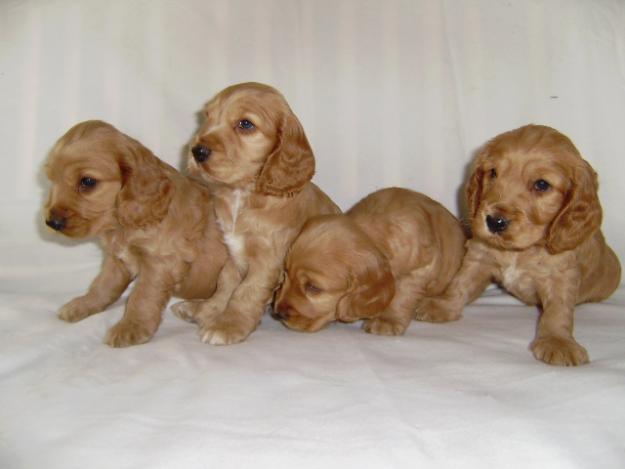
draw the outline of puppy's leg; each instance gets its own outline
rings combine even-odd
[[[278,282],[281,269],[281,263],[276,262],[276,258],[282,259],[274,255],[258,256],[250,261],[247,275],[234,291],[223,314],[219,316],[205,326],[201,332],[203,342],[215,345],[227,345],[241,342],[256,328],[262,317],[266,306],[271,299],[274,289]]]
[[[59,318],[69,322],[77,322],[95,313],[100,312],[119,298],[131,281],[131,275],[122,262],[118,259],[108,254],[105,258],[100,272],[91,284],[86,294],[82,296],[75,298],[61,307],[58,313]]]
[[[223,313],[234,290],[240,282],[241,276],[233,260],[229,257],[219,274],[216,289],[211,298],[204,300],[191,300],[179,302],[171,306],[172,312],[178,317],[186,321],[199,324],[201,330],[204,325],[209,323],[218,316]]]
[[[377,317],[365,320],[362,327],[364,331],[372,334],[392,336],[404,334],[414,316],[414,312],[420,299],[423,297],[423,287],[428,278],[429,273],[422,270],[417,270],[408,275],[402,276],[396,281],[395,290],[395,294],[391,302],[385,310]]]
[[[112,347],[123,347],[147,342],[153,336],[161,322],[162,317],[161,313],[172,294],[177,281],[188,266],[176,263],[169,259],[152,258],[149,262],[143,261],[140,267],[140,272],[135,286],[129,297],[123,318],[109,330],[105,342]]]
[[[541,360],[549,364],[567,366],[576,366],[590,362],[588,354],[584,347],[575,341],[572,334],[573,328],[575,298],[578,282],[573,278],[568,278],[564,285],[560,280],[556,286],[548,279],[539,289],[543,310],[538,324],[536,337],[530,347],[536,359]],[[567,277],[567,272],[559,272],[558,275],[563,275]],[[556,274],[552,277],[557,278]]]
[[[464,306],[473,301],[481,294],[491,281],[493,273],[493,267],[485,257],[480,247],[469,242],[467,252],[463,260],[461,267],[445,290],[440,296],[423,298],[417,306],[415,316],[417,320],[432,322],[446,322],[460,319]]]

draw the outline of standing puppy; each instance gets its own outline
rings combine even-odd
[[[589,362],[587,352],[573,337],[574,306],[579,303],[604,300],[616,289],[620,281],[620,264],[614,253],[605,242],[600,228],[602,212],[597,193],[597,175],[567,137],[552,128],[534,125],[529,125],[501,134],[486,144],[477,157],[466,190],[473,234],[461,269],[442,296],[422,303],[417,317],[422,320],[440,322],[460,319],[464,305],[476,299],[491,281],[499,283],[511,293],[527,304],[540,306],[542,310],[535,339],[531,346],[535,358],[550,364],[561,365],[577,365]]]
[[[45,209],[47,226],[72,238],[98,237],[104,248],[105,258],[100,272],[85,295],[74,299],[60,309],[59,318],[71,322],[76,322],[102,310],[118,299],[132,280],[138,279],[128,300],[123,318],[109,330],[106,342],[115,348],[148,342],[160,324],[162,311],[172,295],[188,298],[207,298],[215,291],[218,274],[228,256],[215,221],[211,196],[207,187],[184,176],[156,157],[143,145],[103,121],[87,121],[76,125],[60,138],[52,150],[46,165],[46,171],[52,185]]]
[[[208,181],[214,187],[215,211],[230,257],[220,275],[216,293],[209,300],[202,302],[183,302],[173,306],[173,312],[183,319],[198,323],[202,341],[217,345],[241,342],[256,328],[279,280],[286,251],[306,220],[315,215],[341,212],[338,208],[318,187],[311,183],[315,165],[314,156],[301,125],[282,95],[271,87],[256,83],[244,83],[227,88],[216,95],[205,107],[206,119],[195,138],[188,170]]]
[[[384,335],[396,335],[403,334],[413,318],[418,304],[426,297],[441,294],[460,266],[464,252],[465,237],[457,219],[440,204],[423,195],[406,189],[390,188],[378,191],[361,200],[344,215],[331,215],[316,217],[308,221],[293,244],[286,259],[286,276],[277,298],[274,316],[292,329],[310,332],[317,331],[330,321],[350,322],[365,319],[363,327],[366,332]]]

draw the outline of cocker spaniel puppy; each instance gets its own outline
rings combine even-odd
[[[550,364],[561,365],[577,365],[589,362],[587,352],[573,337],[574,306],[579,303],[597,301],[607,298],[620,283],[620,264],[614,253],[606,243],[600,229],[602,212],[597,193],[598,186],[596,174],[567,137],[552,128],[535,125],[528,125],[499,135],[485,145],[477,156],[466,188],[473,238],[467,242],[467,253],[460,270],[445,292],[440,297],[423,302],[417,315],[418,319],[440,322],[459,319],[464,305],[476,299],[492,280],[527,304],[541,306],[542,312],[531,349],[536,358]]]
[[[367,332],[384,335],[396,335],[403,334],[413,318],[418,304],[426,297],[441,294],[460,266],[464,252],[465,237],[458,220],[440,204],[423,195],[406,189],[388,188],[371,194],[359,202],[344,215],[329,215],[316,217],[308,221],[287,254],[285,279],[277,295],[274,316],[291,329],[312,332],[318,330],[331,321],[350,322],[365,318],[363,329]]]
[[[222,231],[230,256],[219,278],[217,291],[207,302],[181,302],[172,308],[179,317],[199,324],[201,341],[217,345],[241,342],[256,328],[279,280],[286,251],[306,220],[314,215],[336,213],[341,210],[311,181],[315,164],[313,153],[300,123],[281,94],[271,87],[256,83],[244,83],[227,88],[216,95],[205,107],[206,118],[192,145],[189,172],[203,178],[213,186],[217,221]]]
[[[102,121],[85,121],[71,128],[54,146],[47,162],[46,171],[52,185],[45,208],[47,226],[72,238],[98,237],[105,251],[105,258],[100,272],[84,295],[74,299],[60,309],[59,318],[71,322],[76,322],[102,310],[118,299],[132,280],[136,278],[136,283],[128,300],[123,318],[108,331],[106,342],[113,348],[145,343],[153,336],[161,321],[161,313],[172,295],[188,298],[208,298],[215,289],[219,272],[228,256],[215,220],[211,194],[206,186],[184,176],[152,154],[146,147]]]

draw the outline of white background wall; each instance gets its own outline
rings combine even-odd
[[[344,208],[378,187],[400,185],[423,191],[459,214],[458,196],[472,152],[495,134],[531,122],[550,125],[569,135],[599,173],[604,211],[604,231],[621,258],[625,260],[625,218],[622,208],[625,192],[625,2],[618,0],[317,0],[235,0],[229,1],[169,0],[5,0],[0,3],[0,208],[3,261],[20,264],[14,246],[27,236],[43,236],[38,210],[46,188],[39,171],[49,148],[75,122],[92,118],[104,119],[141,141],[163,159],[181,168],[186,144],[198,127],[198,112],[211,96],[227,85],[248,80],[266,82],[281,90],[304,125],[317,157],[316,182]],[[59,243],[42,243],[44,249],[63,249]],[[83,246],[76,253],[93,251]]]

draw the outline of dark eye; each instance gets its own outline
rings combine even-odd
[[[80,181],[80,188],[84,190],[91,189],[96,186],[97,182],[98,181],[94,178],[90,177],[82,177]]]
[[[254,129],[255,125],[250,121],[246,119],[245,119],[238,121],[237,127],[242,130],[246,131],[250,131]]]
[[[535,181],[533,185],[533,189],[536,191],[540,192],[544,192],[550,189],[551,185],[546,181],[542,179],[538,179],[540,180]]]
[[[316,295],[322,292],[322,289],[309,282],[308,281],[305,285],[305,288],[306,292],[312,295]]]
[[[495,169],[494,168],[489,171],[489,176],[492,180],[493,179],[497,177],[497,173]]]

